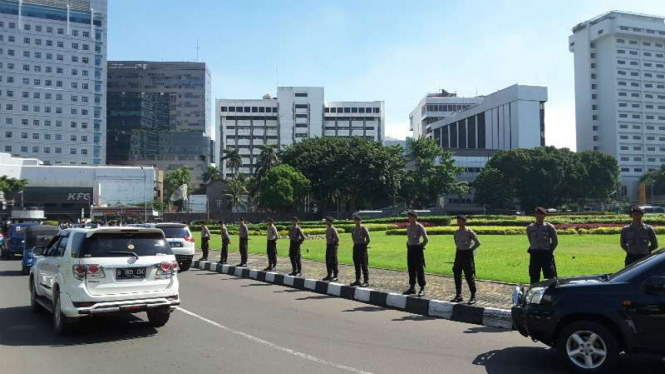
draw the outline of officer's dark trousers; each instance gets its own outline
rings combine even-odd
[[[625,262],[625,266],[628,266],[638,261],[648,255],[642,254],[633,254],[627,253],[626,255]]]
[[[356,281],[360,281],[361,271],[363,276],[364,282],[369,282],[368,267],[368,253],[366,244],[354,244],[353,249],[353,259],[355,270]]]
[[[220,259],[221,264],[222,263],[226,263],[228,258],[228,250],[229,242],[223,239],[222,244]]]
[[[291,239],[289,249],[289,257],[291,262],[293,273],[301,273],[302,269],[301,260],[301,244],[297,241]]]
[[[203,259],[207,259],[208,258],[209,250],[209,239],[203,238],[202,241],[201,248],[203,253],[202,257]]]
[[[472,250],[457,250],[453,270],[456,291],[456,295],[460,295],[462,290],[462,272],[464,272],[464,276],[467,282],[471,294],[476,294],[475,273],[475,262]]]
[[[239,245],[241,260],[240,264],[247,264],[248,243],[248,238],[240,238],[239,241]]]
[[[421,245],[407,245],[407,260],[409,276],[409,283],[412,288],[416,285],[416,278],[418,283],[421,288],[425,286],[425,274],[424,272],[425,262],[423,246]]]
[[[338,245],[332,245],[328,244],[326,248],[326,263],[327,273],[328,277],[337,277],[338,273]]]
[[[269,263],[269,267],[275,267],[277,264],[277,240],[268,240],[267,243],[267,255]]]
[[[557,275],[554,257],[552,252],[547,250],[532,250],[530,256],[529,272],[531,284],[536,283],[540,281],[541,270],[545,279],[549,279],[557,277]]]

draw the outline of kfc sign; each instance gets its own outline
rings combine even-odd
[[[90,201],[90,199],[91,193],[87,193],[79,192],[78,193],[74,192],[75,193],[68,193],[67,197],[67,201]]]

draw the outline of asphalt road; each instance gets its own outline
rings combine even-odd
[[[151,374],[158,373],[420,373],[477,373],[504,374],[565,372],[554,351],[523,338],[518,333],[424,317],[303,291],[197,270],[180,274],[182,308],[173,314],[169,323],[159,330],[149,327],[143,315],[88,320],[81,323],[73,334],[64,337],[56,336],[52,331],[50,315],[46,313],[34,314],[28,308],[27,277],[20,276],[20,263],[1,261],[0,266],[0,373],[22,374],[43,373],[64,374],[93,373]],[[618,373],[664,373],[665,365],[653,358],[627,358],[622,360]]]

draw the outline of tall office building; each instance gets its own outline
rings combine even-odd
[[[474,97],[470,98],[460,97],[443,89],[440,92],[427,94],[418,104],[409,115],[410,127],[414,140],[424,136],[431,135],[431,129],[429,125],[433,122],[443,119],[482,101],[481,98]]]
[[[37,158],[48,164],[85,165],[104,164],[106,156],[106,70],[107,0],[0,0],[0,150],[15,155]]]
[[[384,101],[370,101],[354,102],[350,101],[332,102],[325,102],[323,87],[277,87],[277,97],[273,98],[268,95],[259,100],[217,99],[216,104],[216,115],[220,132],[220,148],[222,156],[224,150],[231,148],[238,149],[242,157],[242,166],[239,173],[250,174],[255,172],[257,159],[263,145],[287,146],[311,137],[365,137],[382,143],[385,137]],[[233,171],[227,170],[225,161],[220,161],[224,176],[231,176]]]
[[[659,17],[612,11],[576,25],[569,39],[569,50],[574,53],[577,151],[599,150],[615,157],[619,163],[621,171],[621,194],[630,200],[637,200],[639,178],[647,171],[658,167],[665,162],[665,18]]]
[[[205,63],[189,62],[109,61],[108,66],[108,163],[130,165],[152,165],[162,170],[169,171],[185,166],[192,170],[192,182],[196,185],[203,183],[203,175],[208,165],[216,162],[214,143],[215,135],[212,128],[209,112],[211,103],[210,94],[210,73]]]
[[[521,148],[533,148],[545,145],[545,103],[548,98],[546,87],[520,85],[516,84],[488,95],[475,98],[476,103],[446,117],[428,124],[428,136],[434,139],[442,149],[451,152],[456,166],[464,168],[459,178],[460,181],[472,182],[493,155],[500,151]],[[473,193],[463,196],[453,195],[444,197],[445,208],[455,211],[477,211],[482,208],[473,204]]]

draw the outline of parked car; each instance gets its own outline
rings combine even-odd
[[[107,314],[147,312],[149,323],[156,328],[167,324],[171,313],[180,304],[177,274],[178,264],[161,230],[146,228],[119,228],[80,229],[66,229],[56,235],[31,270],[29,280],[31,306],[34,311],[39,311],[42,307],[52,312],[54,328],[59,333],[66,333],[73,324],[81,318]]]
[[[609,372],[616,366],[620,353],[634,354],[639,353],[665,355],[665,252],[664,248],[614,274],[555,279],[533,284],[530,288],[518,287],[513,294],[512,316],[514,324],[522,335],[556,348],[561,358],[574,371],[580,373],[594,373]]]
[[[25,230],[26,228],[32,226],[39,225],[39,223],[18,223],[10,226],[4,247],[1,249],[2,251],[0,255],[4,260],[10,260],[14,255],[23,253],[24,238]]]
[[[33,226],[25,227],[25,236],[22,257],[22,275],[29,275],[30,269],[41,255],[46,247],[53,238],[60,231],[59,227],[46,225],[37,225]]]
[[[188,225],[180,223],[152,223],[147,226],[152,227],[162,230],[178,262],[180,271],[186,271],[190,268],[195,252],[195,241],[189,229]]]
[[[4,233],[0,231],[0,252],[4,252],[5,242],[5,235]]]

